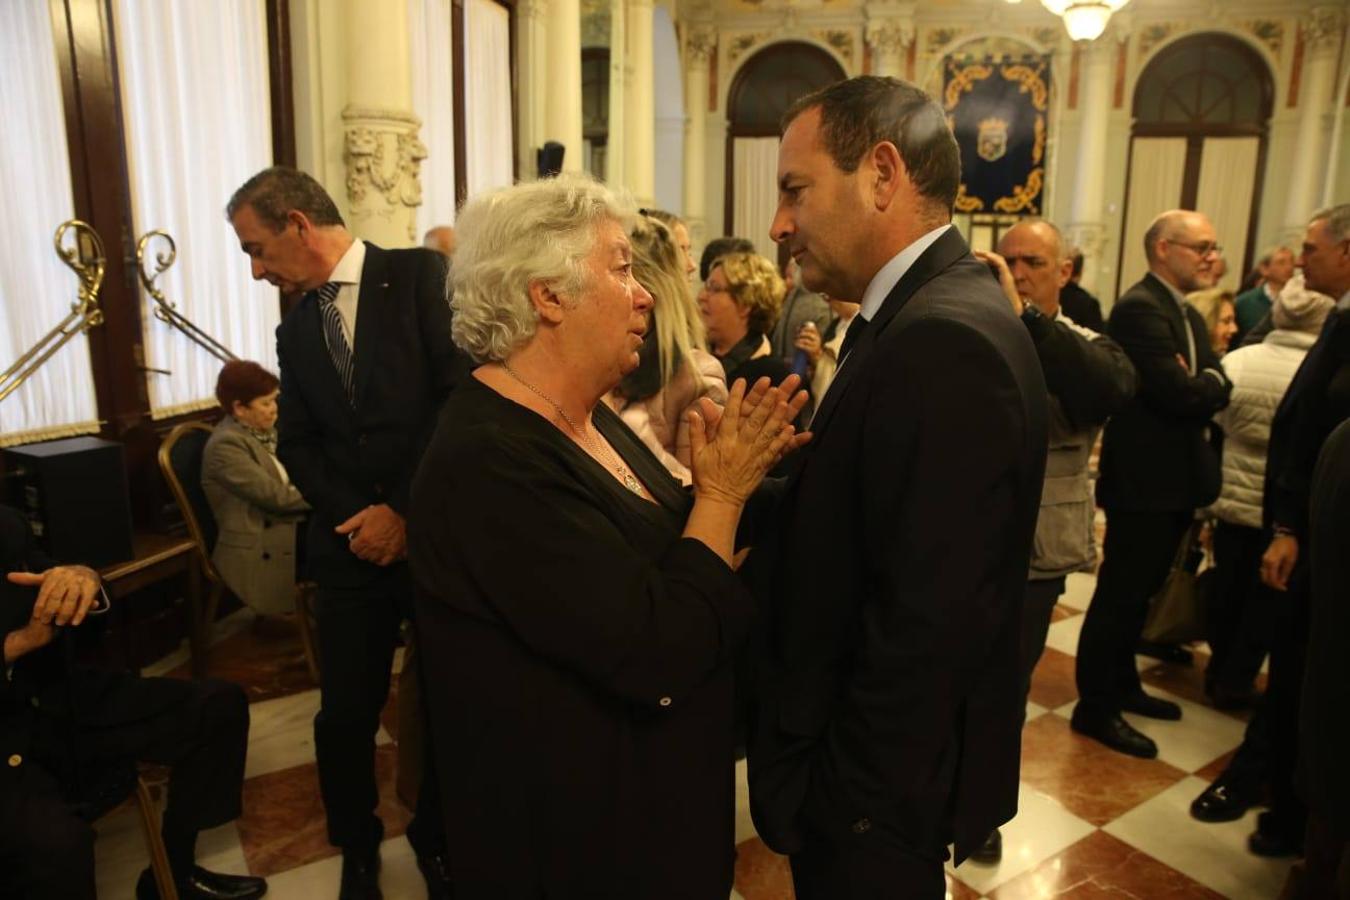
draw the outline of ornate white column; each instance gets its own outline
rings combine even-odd
[[[1080,138],[1074,193],[1069,222],[1065,230],[1066,238],[1081,250],[1085,258],[1083,282],[1086,288],[1093,287],[1105,239],[1104,204],[1105,174],[1108,140],[1109,116],[1111,108],[1112,69],[1117,47],[1115,38],[1109,33],[1087,45],[1082,55],[1083,71],[1080,78],[1081,90],[1078,104],[1081,116],[1078,129]]]
[[[617,186],[626,184],[626,99],[628,78],[626,37],[627,29],[626,0],[610,0],[610,33],[609,37],[610,57],[608,127],[606,154],[606,183]]]
[[[1317,7],[1304,28],[1304,60],[1298,104],[1299,118],[1297,137],[1294,143],[1296,160],[1291,169],[1286,206],[1284,236],[1294,247],[1300,243],[1307,222],[1321,193],[1319,179],[1326,171],[1327,118],[1331,111],[1330,102],[1333,93],[1337,54],[1345,21],[1343,9],[1336,7]]]
[[[872,52],[872,75],[904,78],[904,57],[915,38],[915,26],[912,19],[907,20],[893,17],[869,18],[865,33],[866,40]]]
[[[411,112],[411,85],[409,39],[406,4],[373,4],[360,0],[348,0],[346,7],[347,51],[347,105],[342,112],[349,223],[354,233],[384,246],[401,247],[417,241],[415,209],[421,204],[420,164],[428,152],[418,136],[421,120]]]
[[[686,120],[684,140],[684,184],[683,215],[695,243],[701,244],[705,238],[706,220],[705,198],[706,194],[707,110],[709,91],[709,63],[716,44],[716,30],[706,26],[691,26],[685,41],[685,92]]]
[[[546,24],[547,0],[518,0],[516,7],[516,51],[518,86],[517,95],[519,132],[516,138],[518,171],[523,180],[533,180],[536,170],[536,150],[547,140],[545,119],[546,95],[549,73]]]
[[[653,60],[653,0],[627,0],[626,17],[626,65],[630,78],[625,95],[625,161],[624,165],[625,183],[639,204],[654,205],[654,132],[655,128]]]
[[[543,86],[544,108],[544,129],[539,144],[547,140],[560,141],[565,147],[563,170],[568,171],[583,171],[581,48],[581,21],[579,0],[547,0],[545,17],[544,48],[547,58],[546,82]]]

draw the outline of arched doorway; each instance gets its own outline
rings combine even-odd
[[[1146,271],[1142,236],[1152,218],[1168,208],[1196,209],[1212,218],[1229,267],[1222,284],[1234,288],[1252,262],[1274,89],[1271,71],[1258,52],[1238,38],[1218,33],[1202,33],[1181,39],[1160,51],[1139,76],[1135,91],[1117,294]]]
[[[783,113],[801,96],[847,77],[839,62],[824,49],[804,42],[784,42],[768,46],[752,56],[737,73],[728,94],[728,126],[726,150],[725,232],[752,240],[762,254],[773,260],[778,253],[768,233],[777,202],[776,172],[779,125]]]

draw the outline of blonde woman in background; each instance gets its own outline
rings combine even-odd
[[[1229,349],[1231,341],[1238,330],[1235,306],[1235,294],[1229,290],[1218,286],[1207,289],[1193,292],[1187,295],[1187,301],[1202,314],[1211,342],[1211,346],[1216,356],[1222,357]]]
[[[672,474],[687,486],[691,483],[689,413],[703,396],[722,407],[728,396],[726,379],[721,364],[704,349],[705,333],[687,283],[687,260],[672,229],[653,216],[639,216],[631,232],[633,276],[654,300],[637,368],[625,377],[607,399],[615,411]]]
[[[787,363],[772,354],[768,335],[779,316],[786,287],[775,266],[768,260],[754,253],[732,253],[721,257],[714,263],[698,297],[699,312],[706,330],[709,349],[723,366],[728,384],[740,377],[751,383],[761,377],[768,376],[774,386],[780,383],[791,373]]]

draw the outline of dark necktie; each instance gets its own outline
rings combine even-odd
[[[355,408],[354,373],[353,352],[346,338],[341,317],[335,302],[341,285],[336,282],[327,282],[316,291],[322,319],[324,336],[332,361],[350,405]]]
[[[839,349],[838,360],[841,365],[856,342],[869,325],[869,321],[859,313],[850,324]]]

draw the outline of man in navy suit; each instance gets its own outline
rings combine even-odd
[[[806,288],[863,304],[841,350],[838,374],[821,400],[811,427],[814,435],[771,511],[757,512],[750,525],[763,524],[746,569],[763,606],[753,664],[756,695],[748,742],[751,807],[759,833],[773,849],[790,854],[797,896],[805,900],[943,896],[946,846],[955,842],[958,862],[1016,811],[1023,699],[1018,676],[1019,621],[1048,445],[1047,393],[1035,347],[986,266],[975,259],[949,219],[960,180],[959,151],[940,107],[916,87],[896,79],[866,76],[843,81],[803,98],[787,112],[779,159],[780,198],[771,233],[797,259]]]
[[[251,263],[253,277],[304,296],[276,329],[281,380],[278,457],[312,508],[308,537],[308,564],[318,583],[318,619],[322,706],[315,720],[316,753],[330,841],[343,849],[342,899],[379,897],[378,876],[382,825],[376,814],[374,748],[401,620],[413,617],[404,523],[410,482],[455,373],[456,355],[450,338],[450,312],[445,293],[446,260],[427,249],[386,250],[353,237],[324,189],[306,173],[279,167],[260,172],[235,191],[226,212]],[[428,753],[416,814],[407,831],[432,898],[450,896],[432,753]]]

